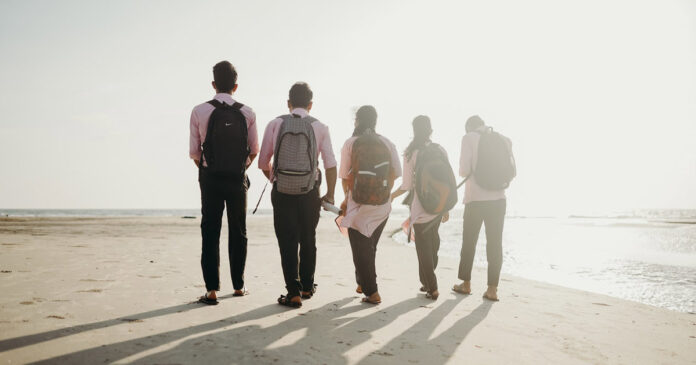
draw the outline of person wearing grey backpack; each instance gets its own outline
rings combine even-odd
[[[302,306],[302,299],[310,299],[316,291],[314,276],[316,261],[316,232],[322,200],[334,205],[334,192],[337,175],[337,165],[332,146],[328,127],[308,114],[312,107],[313,92],[307,83],[299,82],[290,87],[288,104],[289,114],[283,115],[271,121],[266,127],[260,152],[258,166],[273,184],[271,195],[274,219],[274,227],[280,250],[281,262],[287,293],[278,298],[278,304],[296,308]],[[325,196],[320,197],[320,188],[322,177],[318,167],[319,154],[321,155],[326,175],[327,188]]]

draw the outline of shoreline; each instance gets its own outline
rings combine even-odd
[[[249,250],[246,274],[249,297],[231,298],[226,254],[221,255],[222,304],[208,308],[191,303],[203,291],[199,263],[198,219],[165,218],[23,219],[0,220],[0,289],[7,295],[0,299],[0,359],[8,363],[179,363],[204,362],[275,363],[279,362],[367,364],[402,363],[529,363],[696,363],[696,316],[503,274],[500,292],[501,302],[491,304],[479,298],[485,287],[485,271],[476,267],[472,284],[475,295],[461,296],[447,290],[456,280],[456,261],[444,256],[437,270],[441,291],[440,300],[433,302],[419,294],[415,251],[385,236],[381,239],[377,255],[378,281],[384,302],[377,306],[361,304],[355,290],[349,244],[326,214],[318,227],[317,294],[299,310],[290,310],[275,304],[276,297],[284,292],[276,243],[270,217],[249,217]],[[392,218],[384,232],[395,229],[400,223]]]

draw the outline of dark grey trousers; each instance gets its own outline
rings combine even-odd
[[[506,211],[506,199],[491,201],[478,201],[467,203],[465,207],[463,223],[463,238],[460,263],[459,268],[459,279],[466,281],[470,281],[477,241],[479,236],[482,224],[485,225],[486,241],[486,247],[488,266],[488,286],[498,286],[502,264],[503,257],[502,248],[502,236],[504,224],[504,219]]]

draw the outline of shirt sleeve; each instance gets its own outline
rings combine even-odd
[[[273,120],[266,126],[258,158],[258,167],[262,170],[266,171],[270,171],[272,166],[271,163],[271,159],[273,155],[274,144],[273,139],[273,135],[274,133],[273,128],[275,120]]]
[[[394,177],[395,179],[402,176],[402,170],[400,158],[397,150],[395,145],[394,144],[390,142],[391,156],[392,161],[391,162],[394,167]]]
[[[462,138],[461,147],[460,159],[459,168],[459,173],[460,177],[466,177],[470,175],[472,171],[472,163],[473,151],[471,142],[470,138],[467,138],[466,135]]]
[[[404,155],[403,160],[403,174],[402,183],[399,189],[407,191],[411,190],[413,187],[413,181],[412,183],[415,156],[415,152],[412,154],[410,159]]]
[[[253,110],[249,110],[248,114],[246,117],[247,121],[248,139],[248,143],[250,150],[250,154],[254,155],[259,153],[259,146],[255,112]]]
[[[324,126],[325,132],[323,140],[321,146],[319,146],[320,153],[323,161],[324,170],[338,166],[336,160],[332,146],[329,129],[327,126]]]
[[[201,147],[201,140],[199,130],[199,121],[194,107],[191,113],[190,120],[190,142],[189,155],[191,159],[198,160],[200,161],[202,152]]]
[[[352,142],[349,138],[344,144],[341,150],[341,156],[339,174],[339,178],[344,179],[348,179],[350,174],[351,167]]]

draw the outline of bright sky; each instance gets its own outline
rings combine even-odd
[[[191,2],[159,1],[0,1],[0,208],[199,208],[200,200],[195,167],[188,157],[189,115],[193,106],[212,98],[212,66],[223,58],[233,63],[239,72],[239,88],[234,98],[256,109],[260,134],[273,117],[286,113],[287,91],[294,81],[307,81],[315,92],[313,115],[330,126],[336,155],[351,132],[355,108],[372,103],[379,113],[378,130],[403,150],[411,137],[411,120],[422,113],[433,119],[434,140],[445,146],[456,166],[465,119],[474,113],[512,139],[519,172],[509,191],[509,207],[518,212],[548,213],[645,208],[696,208],[696,1],[436,1],[300,1]],[[255,205],[264,181],[254,164],[248,205]],[[261,206],[271,207],[268,193]]]

